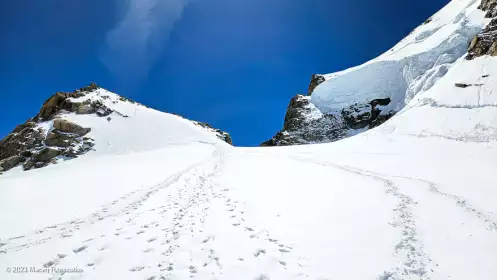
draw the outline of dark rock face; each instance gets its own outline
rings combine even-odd
[[[40,129],[36,129],[36,124],[29,121],[19,126],[10,134],[0,141],[0,160],[17,155],[25,151],[35,148],[43,146],[44,132]]]
[[[91,129],[82,127],[74,123],[61,119],[55,119],[53,122],[53,130],[48,133],[46,137],[44,135],[44,131],[39,133],[37,140],[40,144],[25,150],[20,153],[20,155],[23,159],[24,165],[23,163],[24,170],[28,170],[32,168],[40,168],[45,166],[54,161],[56,157],[63,156],[67,158],[74,158],[89,151],[94,145],[92,138],[82,137],[88,133]]]
[[[496,16],[497,14],[497,1],[495,0],[482,0],[480,5],[477,8],[487,12],[485,16],[487,18],[492,18]]]
[[[325,80],[324,76],[317,74],[313,74],[311,78],[311,81],[308,88],[308,96],[312,95],[313,92],[316,87],[320,84],[324,82],[325,82]]]
[[[310,97],[317,86],[326,81],[323,75],[314,74],[311,78],[307,96],[297,95],[291,99],[286,112],[284,122],[283,129],[270,139],[262,143],[261,146],[280,146],[306,144],[332,142],[348,137],[350,134],[351,130],[370,129],[380,125],[386,121],[396,113],[394,112],[385,112],[381,106],[387,106],[391,102],[390,98],[386,98],[374,99],[367,103],[361,104],[354,104],[337,112],[323,113],[311,103]]]
[[[350,130],[355,130],[369,128],[373,128],[381,124],[393,116],[395,112],[384,112],[380,106],[386,106],[391,102],[390,98],[379,99],[375,99],[365,104],[354,104],[338,112],[328,113],[323,113],[310,102],[309,98],[302,95],[296,95],[291,100],[286,112],[283,129],[270,139],[262,143],[261,146],[280,146],[306,144],[332,142],[348,137]]]
[[[280,146],[304,144],[314,143],[329,142],[346,137],[346,124],[337,115],[331,114],[321,114],[311,103],[308,97],[301,95],[296,95],[291,100],[287,109],[283,129],[279,132],[271,139],[262,143],[261,146]],[[313,113],[317,113],[317,116],[310,117]]]
[[[3,171],[10,169],[22,162],[25,170],[42,167],[47,165],[54,160],[55,157],[62,156],[73,158],[89,151],[94,146],[93,139],[84,137],[90,130],[90,128],[84,128],[79,125],[56,117],[63,112],[78,112],[82,106],[87,105],[95,112],[94,108],[103,106],[93,105],[89,102],[78,103],[74,103],[68,98],[76,98],[83,97],[88,91],[92,91],[100,88],[93,83],[88,86],[69,93],[58,92],[45,101],[37,115],[33,118],[18,126],[8,135],[0,141],[0,160]],[[53,130],[49,133],[38,126],[37,124],[49,120],[53,120]]]
[[[71,134],[63,134],[55,130],[50,133],[47,136],[45,140],[45,144],[46,146],[57,147],[68,147],[72,145],[77,135]]]
[[[49,161],[60,154],[60,152],[58,149],[46,147],[47,148],[44,148],[40,151],[33,155],[33,162],[47,162]]]
[[[13,157],[9,157],[0,161],[0,172],[9,170],[14,167],[18,165],[19,163],[23,161],[23,157],[19,156],[11,156]]]
[[[495,18],[497,15],[497,0],[483,0],[478,8],[482,10],[487,12],[485,16],[488,18],[493,18],[487,26],[477,35],[473,38],[469,45],[468,50],[468,54],[466,57],[467,61],[477,57],[485,55],[497,56],[497,18]]]

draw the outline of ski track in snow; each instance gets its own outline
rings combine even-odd
[[[413,210],[418,202],[414,201],[411,197],[401,192],[399,186],[392,181],[383,177],[367,171],[327,162],[299,157],[289,157],[295,160],[307,162],[338,169],[357,175],[371,178],[382,182],[385,187],[386,193],[395,197],[398,201],[397,207],[393,211],[397,214],[395,219],[391,224],[393,227],[401,229],[401,237],[393,250],[395,255],[403,260],[399,266],[386,270],[380,273],[377,280],[392,280],[411,279],[430,280],[429,271],[434,272],[434,266],[433,261],[424,250],[424,246],[418,235],[416,228],[416,219]]]
[[[138,216],[133,212],[138,209],[146,200],[159,191],[169,186],[177,181],[182,176],[201,164],[198,163],[170,177],[163,183],[145,190],[136,190],[122,196],[108,205],[103,206],[102,209],[85,218],[76,219],[68,222],[52,225],[36,230],[29,234],[10,238],[0,241],[2,245],[0,253],[8,253],[14,251],[21,251],[36,245],[44,244],[56,236],[63,238],[69,238],[82,229],[93,225],[109,218],[119,217],[123,215],[130,216],[130,223]],[[126,204],[120,207],[119,204]]]
[[[391,175],[374,172],[345,165],[340,165],[329,162],[325,162],[302,158],[300,157],[292,157],[295,159],[309,162],[318,164],[331,166],[354,173],[358,172],[366,176],[371,176],[379,178],[395,178],[408,180],[415,181],[422,183],[429,186],[429,190],[431,193],[439,195],[452,200],[456,206],[465,211],[471,213],[483,223],[487,226],[486,230],[492,230],[497,231],[497,222],[492,219],[490,214],[478,209],[477,207],[472,205],[469,200],[463,197],[441,191],[438,185],[434,182],[423,179],[411,177],[395,175]]]
[[[211,159],[195,164],[168,178],[164,183],[145,189],[136,190],[125,195],[87,217],[45,227],[28,234],[0,240],[0,256],[25,251],[29,252],[39,246],[45,244],[50,245],[59,242],[80,243],[71,249],[58,252],[52,257],[39,262],[39,267],[49,269],[61,265],[73,264],[78,267],[85,267],[85,272],[77,276],[77,279],[93,279],[92,274],[99,279],[105,279],[100,270],[96,275],[96,270],[106,260],[105,253],[114,251],[118,253],[127,249],[124,244],[141,239],[143,247],[137,252],[125,252],[132,255],[136,253],[144,255],[138,259],[147,260],[146,254],[152,256],[146,261],[124,268],[129,273],[137,273],[136,279],[158,280],[173,279],[205,279],[206,272],[211,277],[222,277],[224,259],[220,258],[211,243],[216,240],[216,235],[204,231],[204,225],[212,205],[222,205],[224,215],[231,226],[244,232],[242,240],[236,240],[241,244],[257,241],[259,245],[253,252],[230,262],[275,262],[293,278],[308,278],[303,263],[306,259],[292,253],[293,248],[272,237],[269,232],[250,223],[245,217],[245,210],[242,203],[231,198],[229,189],[216,184],[214,178],[221,168],[222,162],[222,152],[216,150]],[[49,280],[73,279],[74,275],[55,272],[49,273]],[[145,204],[151,200],[164,198],[156,208],[147,209]],[[270,279],[269,275],[258,272],[254,279]],[[82,232],[88,232],[92,237],[82,239]],[[178,264],[185,254],[189,260]]]
[[[423,245],[422,241],[418,239],[418,235],[416,231],[416,218],[413,211],[418,203],[408,196],[402,193],[399,184],[395,184],[389,179],[400,179],[414,181],[428,186],[428,191],[433,194],[453,201],[455,207],[472,215],[484,226],[487,231],[497,232],[497,221],[493,220],[490,213],[487,213],[473,205],[464,197],[441,191],[439,186],[434,182],[418,178],[403,176],[383,174],[353,167],[341,164],[294,156],[292,159],[303,162],[307,162],[339,169],[359,175],[368,177],[383,181],[386,188],[386,192],[395,196],[399,201],[399,205],[393,210],[398,213],[399,219],[393,222],[392,226],[402,228],[402,237],[394,250],[397,255],[405,254],[406,259],[401,266],[393,269],[387,270],[379,276],[378,280],[385,280],[410,279],[431,279],[429,274],[435,272],[435,268],[438,266],[423,250]]]

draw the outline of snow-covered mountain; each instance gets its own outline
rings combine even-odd
[[[50,97],[42,106],[39,113],[34,117],[19,125],[6,137],[0,141],[0,172],[9,170],[21,164],[23,170],[44,167],[51,163],[59,163],[89,152],[94,156],[105,154],[118,154],[159,149],[170,145],[202,141],[208,143],[217,143],[219,139],[231,144],[231,139],[228,133],[211,127],[207,124],[199,122],[187,120],[181,117],[157,111],[129,99],[103,89],[93,83],[88,86],[71,92],[59,92]]]
[[[50,133],[57,134],[57,163],[23,172],[20,165],[0,175],[0,279],[145,279],[149,280],[180,279],[273,280],[277,279],[476,280],[496,280],[497,270],[497,98],[497,64],[493,15],[497,15],[497,1],[454,0],[395,47],[375,60],[338,73],[314,76],[309,89],[311,96],[298,96],[291,100],[283,131],[266,145],[280,145],[326,142],[330,143],[281,147],[237,148],[225,143],[226,134],[181,118],[155,111],[127,101],[102,89],[79,91],[63,97],[73,105],[57,101],[56,110],[42,109],[30,128],[43,128],[45,145]],[[76,159],[63,161],[70,147],[82,154]],[[40,152],[36,146],[31,154],[22,154],[26,161]]]
[[[309,89],[308,96],[298,95],[292,99],[288,108],[283,129],[276,136],[261,145],[265,146],[286,145],[331,142],[351,136],[380,125],[407,106],[415,106],[421,96],[431,96],[435,92],[440,92],[439,88],[433,89],[437,82],[448,74],[453,67],[463,68],[467,65],[477,65],[463,62],[469,43],[476,38],[470,49],[471,57],[486,54],[494,38],[494,22],[489,25],[490,19],[485,17],[484,10],[491,17],[495,7],[494,1],[485,1],[481,4],[477,1],[452,1],[449,5],[434,15],[391,49],[377,58],[358,66],[340,72],[322,75],[313,75]],[[454,83],[465,82],[464,77],[449,77],[444,80],[452,83],[447,90],[460,91],[454,88]],[[482,71],[481,66],[476,66],[479,76],[472,77],[476,87],[481,87]],[[474,52],[475,45],[482,45],[487,42],[486,51]],[[486,25],[490,26],[482,34],[476,36]],[[477,38],[488,38],[488,40],[480,40],[476,43]],[[487,102],[494,102],[491,98]],[[415,102],[410,101],[417,98]]]

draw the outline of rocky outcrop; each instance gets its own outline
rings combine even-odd
[[[382,108],[390,103],[390,98],[380,99],[375,99],[368,103],[364,104],[354,104],[338,112],[327,113],[323,113],[311,103],[310,98],[302,95],[295,95],[291,100],[286,112],[283,129],[270,139],[262,143],[261,146],[280,146],[306,144],[332,142],[348,137],[355,130],[374,128],[389,119],[396,112],[384,112]]]
[[[324,76],[319,74],[313,74],[311,78],[311,81],[308,88],[308,92],[307,94],[308,96],[312,95],[313,92],[316,87],[320,84],[326,81]]]
[[[307,96],[301,95],[297,95],[292,98],[287,108],[284,120],[283,129],[270,139],[262,143],[261,146],[280,146],[306,144],[332,142],[345,138],[359,130],[368,129],[373,128],[383,123],[396,113],[392,111],[385,111],[384,107],[391,103],[390,98],[374,99],[367,103],[361,104],[354,104],[339,111],[323,113],[310,101],[310,96],[316,87],[325,81],[324,76],[316,74],[312,76]]]
[[[497,18],[495,18],[497,15],[497,0],[483,0],[478,8],[482,10],[487,12],[485,17],[489,18],[493,18],[487,26],[477,35],[472,39],[469,45],[468,50],[468,54],[466,57],[467,61],[477,57],[485,55],[497,56]]]
[[[62,119],[55,119],[52,124],[53,128],[49,133],[43,129],[38,127],[36,123],[30,121],[19,126],[10,134],[0,142],[0,158],[3,171],[9,170],[22,162],[24,170],[43,167],[54,161],[54,158],[61,156],[68,158],[74,158],[89,151],[94,146],[93,139],[83,136],[90,132],[90,128],[85,128],[69,121]]]
[[[477,8],[487,12],[485,16],[487,18],[492,18],[496,16],[497,16],[497,1],[495,0],[482,0],[480,5]]]
[[[15,155],[7,158],[0,161],[0,172],[9,170],[14,167],[18,165],[19,163],[23,161],[23,157]]]
[[[39,121],[45,121],[50,120],[56,117],[58,113],[65,112],[73,112],[77,114],[95,114],[101,117],[105,117],[113,113],[114,111],[106,106],[100,101],[87,100],[80,102],[75,102],[71,101],[71,98],[79,98],[85,96],[85,93],[93,91],[100,88],[95,83],[91,83],[89,86],[76,90],[73,92],[58,92],[46,100],[35,119]]]
[[[291,100],[287,109],[285,117],[283,129],[270,139],[262,143],[261,146],[280,146],[304,144],[330,142],[346,137],[346,126],[344,122],[334,114],[323,114],[310,102],[309,97],[301,95],[296,95]]]
[[[230,135],[230,134],[219,129],[214,128],[210,125],[207,123],[200,122],[196,121],[193,121],[194,124],[203,128],[210,132],[214,133],[219,139],[231,145],[233,145],[231,136]]]
[[[0,160],[1,160],[17,155],[21,154],[22,152],[30,150],[43,146],[44,133],[41,128],[37,128],[37,124],[29,120],[27,122],[16,127],[13,132],[0,141]]]
[[[79,125],[64,119],[55,119],[53,122],[53,128],[58,131],[71,134],[75,134],[79,136],[82,136],[87,134],[91,129],[89,128],[85,128]]]
[[[71,92],[57,92],[44,102],[38,114],[24,123],[19,125],[8,135],[0,141],[0,168],[5,171],[23,163],[24,170],[46,166],[57,157],[62,156],[68,158],[74,158],[91,150],[94,145],[93,139],[84,136],[91,130],[87,128],[58,117],[65,112],[84,113],[94,113],[100,116],[106,116],[112,111],[99,102],[95,102],[87,101],[79,103],[72,102],[70,98],[77,98],[84,97],[88,92],[93,91],[99,88],[94,82],[88,86]],[[52,127],[51,131],[46,131],[43,127],[48,127],[40,123],[52,122]],[[91,110],[80,109],[85,106],[89,106]]]

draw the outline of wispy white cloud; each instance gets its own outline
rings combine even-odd
[[[113,29],[107,33],[105,47],[101,57],[102,61],[119,82],[123,85],[134,86],[146,79],[148,73],[162,51],[170,36],[176,22],[181,18],[183,11],[190,0],[125,0],[120,2],[121,7],[119,7],[123,12],[122,18]]]

